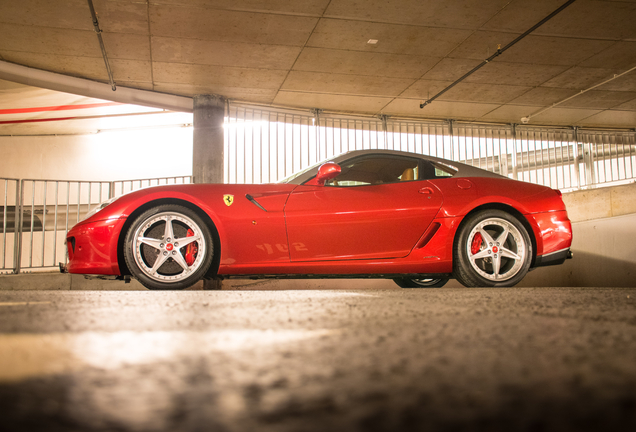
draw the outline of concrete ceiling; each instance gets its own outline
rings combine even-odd
[[[116,85],[186,96],[210,92],[235,100],[278,106],[310,108],[367,114],[514,123],[525,117],[636,66],[636,0],[579,0],[509,50],[421,110],[419,104],[455,80],[563,4],[565,0],[115,0],[93,0]],[[107,83],[108,77],[86,0],[0,0],[0,60]],[[636,128],[636,70],[532,118],[532,124]]]

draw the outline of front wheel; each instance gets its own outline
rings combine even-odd
[[[448,281],[448,279],[422,279],[400,278],[394,278],[393,280],[396,284],[402,288],[439,288],[444,286]]]
[[[128,231],[125,239],[124,252],[125,261],[131,273],[141,284],[150,289],[165,290],[186,288],[194,284],[204,276],[210,267],[213,259],[214,247],[210,229],[194,211],[178,205],[161,205],[148,210],[135,219]]]
[[[530,267],[533,254],[532,243],[528,233],[520,221],[508,213],[498,210],[485,210],[468,217],[462,225],[454,246],[454,275],[459,282],[468,287],[488,286],[495,287],[507,287],[516,285],[527,273]]]

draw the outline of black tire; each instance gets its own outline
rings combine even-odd
[[[484,210],[471,215],[462,223],[455,241],[453,255],[454,261],[453,265],[454,277],[466,287],[508,287],[513,286],[520,282],[527,273],[530,267],[533,255],[533,247],[529,234],[521,222],[511,214],[498,210]]]
[[[394,278],[393,280],[396,284],[402,288],[438,288],[443,287],[447,283],[449,279],[422,279],[400,278]]]
[[[210,229],[206,224],[194,211],[180,205],[160,205],[146,211],[135,219],[127,232],[124,245],[124,257],[131,274],[145,287],[155,290],[178,290],[187,288],[202,279],[212,264],[214,253],[214,245]]]

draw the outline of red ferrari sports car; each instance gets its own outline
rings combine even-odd
[[[68,232],[67,241],[70,273],[131,276],[150,289],[183,289],[204,278],[297,278],[362,277],[391,278],[402,287],[440,287],[453,277],[466,286],[514,286],[534,267],[563,263],[571,254],[572,230],[560,192],[546,187],[517,181],[464,164],[411,153],[378,150],[349,152],[327,160],[274,184],[239,185],[221,184],[168,185],[142,189],[102,204]]]

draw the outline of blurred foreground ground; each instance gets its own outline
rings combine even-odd
[[[3,431],[481,431],[636,431],[636,288],[548,288],[484,289],[444,288],[431,290],[211,291],[158,292],[140,291],[0,291],[0,412]]]

